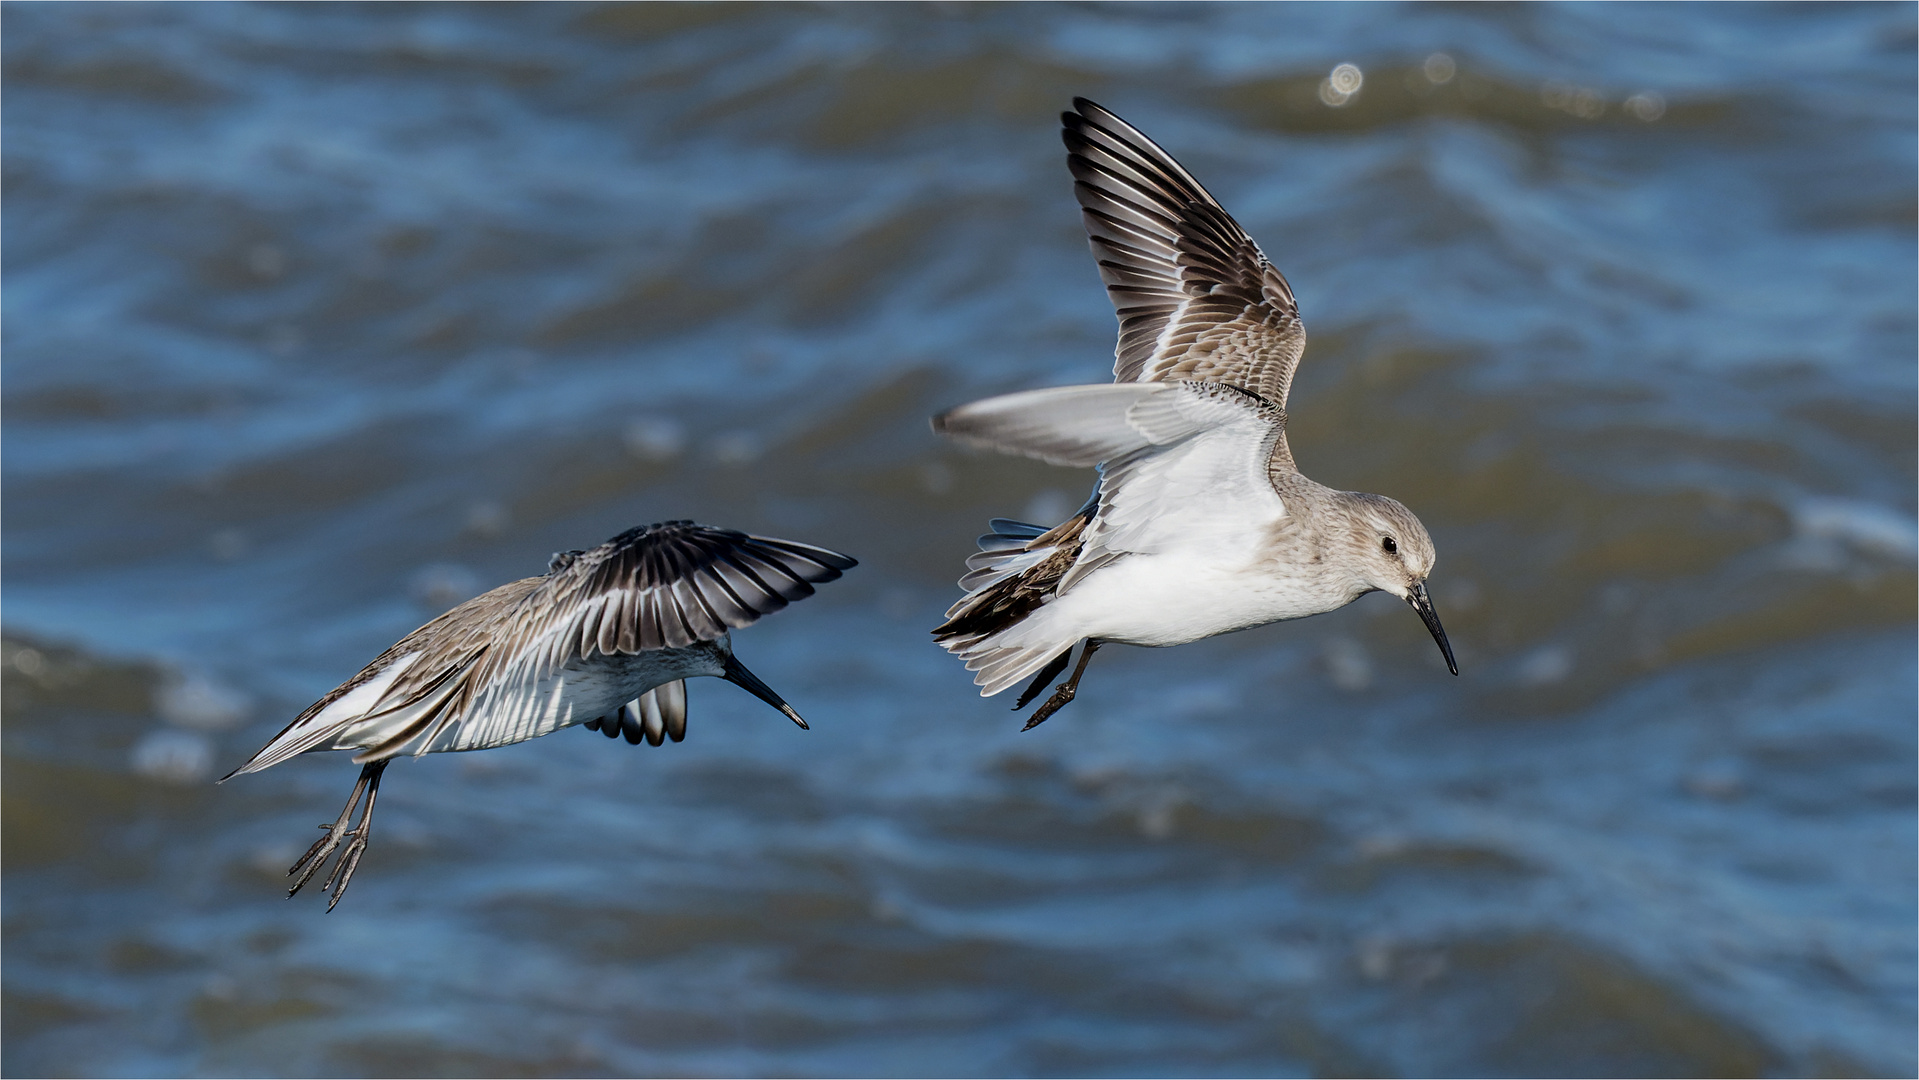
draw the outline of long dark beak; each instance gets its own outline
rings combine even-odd
[[[722,678],[746,690],[783,713],[804,730],[809,728],[807,722],[782,698],[729,653],[726,659]]]
[[[1442,651],[1450,671],[1456,677],[1459,673],[1455,659],[1444,630],[1428,595],[1423,581],[1413,585],[1408,601],[1411,607],[1418,613]]]

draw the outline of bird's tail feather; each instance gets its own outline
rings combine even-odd
[[[1044,668],[1064,651],[1070,649],[1077,641],[1048,641],[1043,643],[979,648],[961,653],[968,669],[976,672],[975,683],[980,686],[981,697],[992,697],[1024,681]]]
[[[988,525],[993,531],[979,537],[977,542],[980,550],[966,559],[969,572],[959,580],[960,587],[972,593],[1024,572],[1050,556],[1054,549],[1050,546],[1030,547],[1031,543],[1049,532],[1047,527],[997,517]]]

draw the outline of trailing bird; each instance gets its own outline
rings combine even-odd
[[[495,748],[578,725],[636,744],[683,740],[687,721],[686,678],[710,675],[735,683],[807,728],[802,716],[735,657],[729,633],[814,592],[813,584],[834,580],[857,561],[827,549],[679,520],[627,530],[596,548],[555,554],[545,574],[505,584],[448,611],[406,636],[351,678],[315,702],[232,776],[260,771],[304,752],[351,749],[363,770],[341,815],[291,868],[290,898],[338,851],[340,858],[321,888],[331,892],[330,912],[343,895],[368,845],[372,812],[385,767],[398,756]],[[365,809],[356,826],[348,827],[364,795]]]

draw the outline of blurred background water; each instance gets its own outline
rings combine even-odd
[[[1913,6],[237,6],[7,5],[4,20],[4,1071],[9,1075],[1031,1074],[1912,1075],[1915,1059],[1915,19]],[[1071,708],[1031,733],[927,639],[987,516],[1063,516],[1092,477],[937,443],[925,417],[989,392],[1109,378],[1114,322],[1082,238],[1055,118],[1076,93],[1105,103],[1165,144],[1210,186],[1291,278],[1313,337],[1294,395],[1293,449],[1317,480],[1400,497],[1430,524],[1441,554],[1433,587],[1463,669],[1453,681],[1416,618],[1390,600],[1172,650],[1108,650]],[[318,695],[439,610],[631,525],[680,516],[833,546],[863,559],[857,572],[739,637],[740,654],[814,722],[805,734],[734,688],[699,680],[686,744],[640,750],[574,730],[491,754],[434,756],[390,771],[374,845],[342,907],[282,898],[284,869],[340,804],[356,772],[343,755],[314,755],[218,788],[211,785]]]

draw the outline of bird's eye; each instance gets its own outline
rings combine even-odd
[[[1384,551],[1390,554],[1396,554],[1398,549],[1397,543],[1393,537],[1389,536],[1382,538],[1381,544]]]

